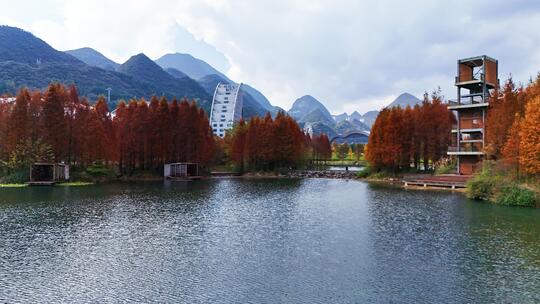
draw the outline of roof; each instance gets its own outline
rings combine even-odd
[[[468,58],[460,59],[459,58],[458,63],[463,64],[465,64],[477,66],[481,66],[484,59],[492,62],[495,63],[499,62],[497,60],[486,55],[482,55],[473,57]]]

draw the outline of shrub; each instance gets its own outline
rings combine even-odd
[[[99,177],[114,176],[114,171],[111,169],[102,164],[94,164],[92,165],[87,167],[85,171],[89,175],[93,177]]]
[[[435,174],[443,174],[456,173],[457,163],[455,158],[449,158],[451,157],[447,158],[443,158],[436,162],[435,161],[434,167],[436,168],[435,170]]]
[[[0,182],[6,184],[17,184],[24,183],[28,181],[29,181],[29,170],[24,169],[20,169],[8,175],[4,176],[0,178]]]
[[[520,186],[515,184],[511,184],[506,186],[502,187],[500,193],[498,193],[495,202],[498,204],[510,206],[535,207],[537,203],[536,193],[531,190]]]
[[[466,185],[467,191],[466,193],[469,198],[477,200],[490,200],[493,196],[495,194],[498,183],[499,178],[495,176],[491,176],[489,173],[485,172],[475,176],[473,179],[468,181]]]
[[[371,175],[371,168],[368,166],[367,166],[361,170],[357,173],[357,177],[360,178],[366,178]]]

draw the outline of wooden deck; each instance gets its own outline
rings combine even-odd
[[[427,175],[412,175],[404,176],[403,181],[405,187],[410,186],[421,186],[425,188],[430,187],[440,187],[456,189],[457,188],[465,188],[466,183],[473,175],[456,175],[452,174],[438,175]]]

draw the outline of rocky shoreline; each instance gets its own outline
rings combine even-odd
[[[318,171],[304,170],[302,171],[292,171],[287,174],[286,177],[293,178],[325,178],[346,179],[357,179],[357,172],[348,171]]]

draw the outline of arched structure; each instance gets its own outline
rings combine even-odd
[[[345,133],[334,137],[330,139],[331,144],[336,143],[340,144],[344,143],[353,144],[367,144],[369,136],[369,132],[365,131],[351,131],[346,133]]]
[[[235,122],[237,122],[241,119],[243,103],[240,91],[242,84],[235,84],[219,83],[216,88],[214,93],[210,116],[210,123],[214,134],[220,137],[224,137],[226,130],[232,129]]]

